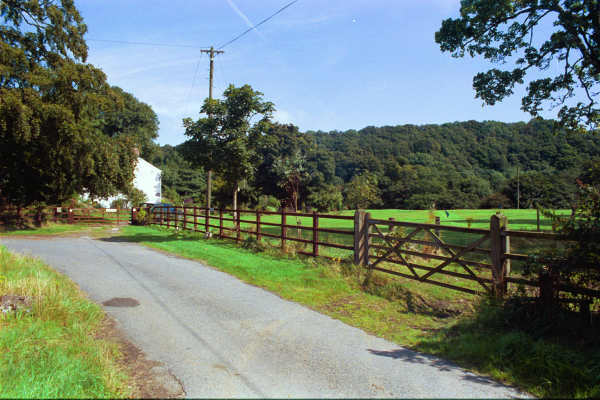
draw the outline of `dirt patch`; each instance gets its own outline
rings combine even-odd
[[[111,299],[103,302],[102,305],[106,306],[115,307],[135,307],[140,305],[139,301],[135,299],[131,298],[113,298]]]
[[[180,381],[172,374],[168,370],[162,363],[147,359],[145,354],[125,337],[125,335],[117,328],[116,323],[113,319],[107,316],[103,322],[101,329],[96,333],[96,338],[118,343],[122,356],[118,361],[119,366],[126,370],[131,379],[132,398],[182,398],[186,396]]]

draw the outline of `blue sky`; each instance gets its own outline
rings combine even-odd
[[[264,93],[265,99],[275,103],[277,120],[298,125],[302,131],[359,129],[369,125],[423,124],[470,120],[526,121],[531,117],[520,110],[520,89],[513,97],[494,107],[482,106],[482,101],[473,97],[472,78],[475,73],[489,68],[490,64],[481,59],[454,59],[447,53],[442,53],[433,38],[443,19],[458,16],[459,0],[300,0],[273,19],[225,48],[225,53],[216,57],[214,94],[219,96],[230,82],[237,86],[247,84]],[[143,0],[79,0],[76,4],[88,26],[89,62],[104,70],[110,83],[121,87],[152,106],[160,119],[159,143],[176,145],[185,140],[181,120],[185,117],[198,118],[201,104],[208,95],[208,56],[200,54],[199,49],[133,45],[95,41],[91,39],[146,42],[198,46],[219,46],[248,28],[248,22],[255,24],[286,4],[288,0]],[[197,76],[192,86],[197,65]]]

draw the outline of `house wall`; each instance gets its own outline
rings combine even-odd
[[[146,196],[146,202],[155,203],[161,203],[161,170],[141,158],[138,158],[134,172],[134,178],[133,183],[134,187],[144,192]],[[105,208],[109,208],[111,204],[114,200],[125,198],[125,196],[121,194],[105,199],[99,199],[97,200],[100,205]],[[82,197],[85,201],[89,197],[87,193],[84,193]]]
[[[135,175],[133,183],[135,188],[142,190],[145,194],[147,198],[146,201],[152,203],[157,203],[161,202],[161,170],[155,167],[146,161],[138,157],[138,161],[135,170]]]

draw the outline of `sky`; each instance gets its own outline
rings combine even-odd
[[[472,78],[478,72],[488,70],[492,65],[481,58],[453,58],[447,53],[442,53],[433,38],[443,19],[458,16],[459,0],[300,0],[269,21],[224,48],[224,53],[215,57],[214,96],[219,97],[230,83],[236,86],[247,84],[264,94],[264,99],[275,103],[277,121],[296,124],[302,131],[360,129],[367,126],[440,123],[469,120],[529,121],[530,115],[520,110],[522,89],[517,89],[515,95],[494,106],[484,106],[472,88]],[[76,5],[88,27],[89,62],[100,68],[107,74],[110,84],[119,86],[153,108],[160,120],[158,144],[177,145],[185,140],[182,118],[198,119],[201,105],[208,95],[209,57],[199,52],[201,47],[220,46],[283,7],[289,0],[76,0]],[[148,42],[153,46],[118,43],[108,41]],[[192,47],[169,47],[175,45]]]

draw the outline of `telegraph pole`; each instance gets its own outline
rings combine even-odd
[[[225,52],[221,50],[214,50],[214,47],[211,46],[211,48],[207,50],[201,50],[201,53],[205,53],[209,54],[210,58],[210,64],[209,87],[209,102],[212,101],[213,78],[214,64],[214,58],[215,54],[221,54]],[[211,202],[211,194],[212,174],[212,170],[209,169],[207,179],[207,205],[208,211],[210,214]],[[209,116],[210,119],[210,113]]]

